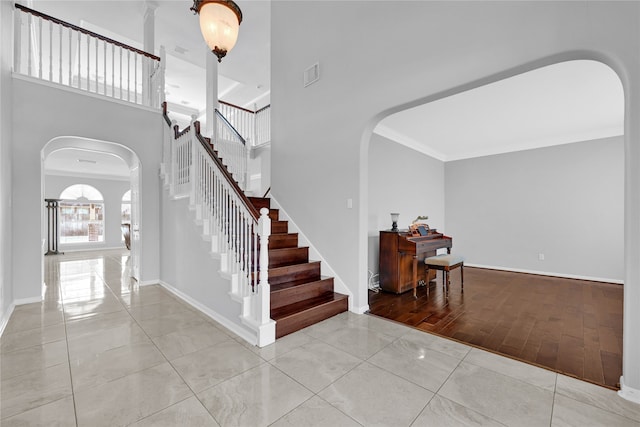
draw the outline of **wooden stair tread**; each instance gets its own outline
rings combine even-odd
[[[324,281],[332,278],[328,276],[321,276],[318,280],[314,280],[310,281],[306,279],[297,280],[271,285],[271,293],[282,291],[291,288],[303,285]]]
[[[273,310],[271,310],[271,318],[277,321],[302,313],[310,309],[316,308],[333,303],[337,301],[342,301],[348,299],[347,295],[332,292],[324,295],[308,299]]]

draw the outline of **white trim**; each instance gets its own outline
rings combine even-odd
[[[131,177],[126,176],[99,174],[94,174],[87,172],[75,172],[63,170],[51,169],[45,169],[44,173],[45,177],[48,176],[59,176],[68,177],[85,178],[106,180],[121,181],[129,181]]]
[[[94,246],[86,248],[79,248],[77,247],[67,248],[63,246],[68,245],[77,245],[77,243],[72,244],[66,243],[68,244],[60,244],[59,247],[60,251],[64,253],[88,252],[93,251],[121,250],[126,249],[125,245],[114,247],[100,247]],[[85,244],[93,244],[96,242],[88,242]]]
[[[233,323],[223,316],[205,306],[188,295],[177,289],[168,283],[160,280],[157,283],[182,300],[193,307],[225,327],[252,345],[257,345],[257,335],[254,335],[245,329],[234,323]]]
[[[352,312],[356,314],[364,314],[368,312],[369,312],[370,308],[368,304],[367,305],[358,307],[353,307],[349,310]]]
[[[624,384],[624,376],[620,376],[620,382],[621,388],[618,392],[619,396],[627,400],[635,403],[640,404],[640,390],[632,388]]]
[[[15,303],[12,303],[8,308],[7,312],[3,315],[2,319],[0,319],[0,336],[2,336],[10,318],[15,308]]]
[[[299,245],[309,247],[309,258],[321,260],[321,274],[325,276],[329,276],[334,278],[334,288],[337,292],[348,295],[348,299],[349,311],[359,314],[362,314],[368,310],[368,304],[366,311],[359,311],[364,309],[364,307],[354,307],[354,298],[352,293],[344,282],[321,254],[305,235],[277,201],[272,194],[270,198],[272,202],[279,210],[280,217],[286,219],[289,225],[289,232],[297,232],[299,236]]]
[[[159,279],[156,279],[152,280],[138,281],[138,285],[143,287],[145,286],[156,285],[161,284]]]
[[[37,296],[35,297],[25,298],[19,299],[15,299],[13,304],[16,306],[42,302],[43,299],[42,296]]]
[[[533,270],[513,268],[498,266],[490,266],[478,264],[465,263],[465,266],[485,269],[498,270],[521,273],[555,277],[566,278],[580,280],[600,282],[606,283],[623,284],[624,280],[606,278],[602,278],[587,276],[569,274],[539,271]]]

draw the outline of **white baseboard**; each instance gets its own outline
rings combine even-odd
[[[61,246],[60,247],[60,252],[65,253],[89,252],[94,251],[118,250],[120,250],[127,249],[123,242],[123,246],[113,247],[97,247],[77,248],[78,247],[71,248],[65,248]]]
[[[2,336],[10,318],[15,308],[15,304],[13,302],[8,308],[7,312],[3,314],[2,318],[0,320],[0,336]]]
[[[477,264],[465,263],[465,267],[472,267],[495,270],[499,270],[513,272],[530,274],[554,277],[566,278],[589,281],[593,281],[607,283],[624,284],[623,280],[604,278],[558,273],[513,268],[498,266],[492,266]]]
[[[15,299],[13,303],[16,306],[22,305],[42,302],[42,296],[37,296],[35,297],[25,298],[19,299]]]
[[[350,309],[350,311],[356,314],[363,314],[367,313],[370,309],[368,303],[367,305],[358,307],[354,307]]]
[[[621,389],[618,391],[618,395],[627,400],[635,403],[640,404],[640,390],[630,387],[624,383],[624,378],[622,375],[620,378]]]
[[[248,331],[240,326],[231,322],[225,317],[205,306],[188,295],[177,289],[168,283],[161,280],[155,283],[158,283],[170,292],[188,304],[217,322],[221,324],[235,334],[239,336],[252,345],[257,345],[257,335],[253,335]]]
[[[147,286],[161,284],[159,279],[156,279],[152,280],[138,281],[138,285],[141,286]]]

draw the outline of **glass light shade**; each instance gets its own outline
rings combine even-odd
[[[399,217],[399,213],[391,213],[392,225],[392,231],[398,231],[397,224]]]
[[[238,37],[240,21],[235,11],[223,3],[211,2],[202,5],[199,11],[199,17],[201,32],[208,46],[218,57],[219,62],[235,45]]]

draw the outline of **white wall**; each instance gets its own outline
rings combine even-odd
[[[446,210],[447,230],[454,238],[456,250],[465,255],[467,263],[546,273],[622,281],[624,277],[624,148],[622,137],[610,138],[505,154],[449,162],[445,163]],[[544,261],[538,259],[540,253],[544,254]]]
[[[113,248],[126,247],[122,239],[121,222],[121,209],[122,197],[126,191],[130,190],[130,185],[129,181],[86,178],[74,177],[55,175],[45,175],[44,185],[45,198],[59,198],[62,191],[68,187],[75,184],[85,184],[90,185],[97,189],[102,195],[104,199],[104,231],[105,237],[103,242],[90,242],[79,244],[60,244],[60,251],[71,250],[81,250],[105,248]]]
[[[445,217],[445,168],[443,162],[421,153],[415,151],[379,135],[373,133],[369,150],[369,198],[368,241],[369,245],[368,270],[374,274],[379,273],[379,231],[391,229],[391,211],[400,213],[398,227],[405,230],[418,215],[426,215],[430,218],[424,222],[444,233]]]
[[[229,295],[231,282],[220,277],[220,261],[209,254],[210,242],[206,242],[201,238],[202,227],[197,227],[194,221],[194,212],[188,209],[188,198],[173,200],[168,194],[168,190],[163,190],[161,196],[161,221],[160,244],[162,248],[161,255],[160,273],[161,281],[184,298],[192,303],[196,303],[199,308],[241,336],[254,336],[248,341],[255,341],[256,333],[249,330],[240,321],[240,304],[232,301]]]
[[[12,112],[11,59],[12,37],[11,32],[12,26],[11,22],[13,3],[2,1],[0,5],[0,334],[8,318],[10,307],[13,301],[12,276],[12,249],[11,216],[12,198],[11,189],[12,185],[11,156],[11,130]]]
[[[48,142],[59,136],[74,136],[112,142],[128,147],[136,153],[141,163],[141,244],[141,282],[156,281],[159,277],[159,168],[161,153],[162,121],[160,112],[103,99],[14,77],[13,82],[13,104],[12,163],[20,166],[13,169],[13,247],[14,299],[38,298],[42,286],[40,269],[36,267],[41,265],[41,238],[40,229],[43,200],[41,189],[41,151]]]
[[[372,130],[379,120],[392,113],[560,61],[575,59],[601,60],[613,68],[621,78],[625,92],[625,285],[624,391],[626,396],[640,395],[640,323],[640,218],[640,63],[640,2],[569,2],[384,2],[276,1],[272,3],[271,48],[272,104],[278,106],[272,110],[272,192],[352,291],[356,308],[367,309],[368,207],[368,146]],[[304,88],[303,71],[316,62],[320,63],[320,81]],[[348,209],[345,202],[353,198],[354,208]]]

